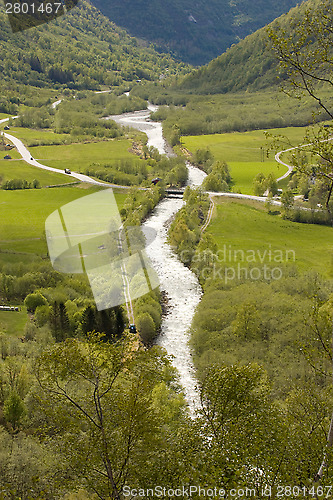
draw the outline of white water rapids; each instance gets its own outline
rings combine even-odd
[[[189,407],[192,413],[199,407],[199,397],[196,388],[197,383],[189,345],[189,331],[196,308],[202,295],[202,291],[196,276],[185,266],[180,262],[167,242],[167,231],[170,220],[183,205],[183,199],[164,199],[157,206],[144,225],[156,229],[156,238],[147,249],[147,253],[159,278],[161,290],[166,292],[168,300],[168,310],[162,321],[161,333],[156,342],[159,345],[165,348],[169,355],[173,355],[173,365],[177,368]],[[148,146],[155,146],[161,154],[171,154],[162,134],[162,124],[149,119],[150,112],[158,108],[150,105],[148,110],[109,117],[121,125],[135,128],[146,133],[148,137]],[[200,170],[188,164],[189,175],[188,186],[200,186],[206,174]]]

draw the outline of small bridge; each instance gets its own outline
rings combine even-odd
[[[165,191],[167,197],[170,198],[182,198],[184,193],[185,188],[167,188]]]

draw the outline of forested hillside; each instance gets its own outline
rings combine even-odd
[[[166,71],[170,74],[183,69],[184,65],[178,65],[168,56],[161,56],[152,49],[140,47],[135,39],[127,35],[125,31],[117,27],[100,13],[97,9],[84,0],[65,16],[44,25],[19,33],[13,34],[1,3],[0,10],[0,69],[2,83],[14,82],[37,87],[49,87],[66,86],[73,89],[90,89],[97,90],[104,85],[117,87],[138,80],[155,80]]]
[[[200,94],[212,94],[243,91],[254,91],[270,87],[277,84],[279,80],[284,78],[283,74],[277,74],[277,60],[272,52],[268,43],[267,26],[253,33],[202,68],[195,70],[188,76],[184,80],[180,85],[180,89]],[[272,28],[278,24],[283,28],[290,32],[290,23],[295,19],[301,18],[304,13],[306,7],[314,3],[310,0],[294,8],[287,14],[283,15],[278,19],[271,23]]]
[[[127,0],[121,1],[93,0],[94,4],[115,23],[125,28],[132,34],[154,43],[162,51],[169,50],[178,58],[196,65],[203,64],[222,53],[229,47],[252,32],[265,25],[295,5],[296,0],[283,0],[279,2],[272,0],[260,0],[256,2],[249,0],[230,1],[224,0],[212,0],[208,2],[201,0],[194,2],[190,0],[169,0],[165,2],[158,0],[147,2],[143,0]]]

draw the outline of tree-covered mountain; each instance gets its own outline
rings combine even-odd
[[[287,75],[277,73],[278,62],[270,45],[266,26],[247,37],[236,45],[230,47],[227,51],[204,66],[188,74],[179,85],[179,90],[201,94],[220,94],[229,92],[248,91],[255,91],[271,87],[275,85]],[[308,0],[272,22],[269,27],[275,30],[285,30],[290,33],[292,22],[302,17],[306,8],[315,2]]]
[[[86,1],[82,0],[79,5],[63,16],[47,24],[18,33],[12,33],[3,5],[0,6],[0,67],[1,81],[4,87],[9,87],[8,82],[14,82],[37,87],[56,87],[62,85],[75,89],[98,89],[104,85],[117,87],[138,80],[156,80],[164,73],[172,74],[185,68],[184,64],[176,64],[170,56],[158,54],[151,48],[141,47],[136,40],[105,17],[93,6]]]
[[[91,0],[95,5],[107,16],[118,25],[127,29],[131,34],[153,43],[162,51],[168,50],[181,59],[196,65],[204,64],[222,53],[230,46],[287,11],[298,3],[294,0],[282,0],[278,2],[274,0],[224,0],[198,0],[194,2],[190,0],[152,0],[148,3],[144,0]]]

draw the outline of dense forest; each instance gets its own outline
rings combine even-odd
[[[2,84],[14,81],[18,83],[41,88],[45,87],[79,89],[89,89],[98,90],[100,86],[119,87],[141,80],[155,80],[165,73],[172,74],[185,69],[185,65],[175,63],[170,56],[157,54],[152,48],[141,46],[135,38],[131,38],[125,31],[117,27],[88,2],[82,1],[64,17],[59,18],[46,25],[29,29],[22,33],[12,33],[4,8],[0,6],[0,49]]]

